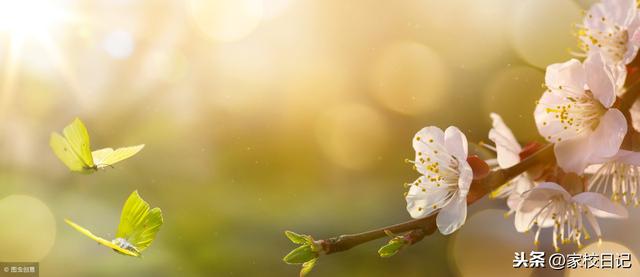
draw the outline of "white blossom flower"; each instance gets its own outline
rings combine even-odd
[[[600,240],[602,234],[596,217],[607,218],[625,218],[629,215],[623,207],[612,202],[602,195],[594,192],[583,192],[572,196],[562,187],[555,183],[545,182],[522,194],[523,198],[516,211],[515,226],[518,232],[526,232],[536,225],[537,229],[535,235],[534,244],[538,245],[539,241],[540,229],[553,227],[553,243],[555,250],[559,251],[558,240],[562,243],[574,242],[580,247],[582,238],[589,239],[590,236],[583,221],[583,214]]]
[[[555,144],[554,149],[558,165],[566,171],[581,174],[588,164],[592,164],[596,160],[600,160],[615,155],[619,149],[627,130],[627,121],[620,111],[612,107],[616,97],[616,82],[610,73],[610,67],[604,63],[600,54],[592,53],[583,64],[574,59],[564,63],[553,64],[547,67],[545,78],[547,89],[537,104],[534,114],[537,127],[540,133],[546,140]]]
[[[615,64],[625,65],[630,63],[635,57],[638,51],[640,44],[640,34],[638,30],[640,26],[640,17],[638,13],[636,0],[603,0],[602,2],[594,4],[586,14],[579,32],[579,37],[581,41],[580,47],[587,53],[594,52],[600,52],[606,60]]]
[[[520,155],[522,148],[516,139],[510,128],[507,126],[499,115],[491,112],[490,116],[492,120],[492,128],[489,132],[489,139],[495,144],[495,148],[485,145],[496,152],[497,156],[497,164],[500,169],[508,168],[520,162],[521,158]],[[506,215],[509,215],[513,213],[521,200],[521,194],[533,187],[534,183],[526,172],[525,172],[491,192],[490,197],[495,198],[507,198],[507,205],[510,210]]]
[[[520,153],[523,149],[515,137],[510,128],[508,128],[500,116],[495,113],[491,113],[490,116],[492,120],[492,127],[489,132],[489,139],[495,143],[495,151],[497,155],[497,162],[500,168],[508,168],[520,162]]]
[[[465,223],[467,212],[467,204],[466,200],[473,177],[473,172],[467,161],[468,145],[465,135],[457,128],[452,126],[443,131],[437,127],[431,126],[424,128],[417,133],[413,140],[413,147],[416,152],[414,163],[416,170],[423,175],[412,183],[406,195],[407,209],[413,218],[423,218],[438,212],[436,223],[441,233],[446,235],[454,232]]]
[[[640,205],[638,197],[638,188],[640,184],[640,153],[626,150],[620,150],[616,155],[604,163],[590,166],[585,169],[585,173],[593,174],[589,181],[588,190],[605,194],[611,194],[611,199],[616,202],[622,201],[625,205],[632,203],[636,206]]]

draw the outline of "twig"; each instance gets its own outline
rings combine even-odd
[[[324,254],[331,254],[347,250],[364,243],[387,236],[385,231],[397,234],[409,232],[412,237],[413,243],[421,240],[424,236],[432,234],[436,229],[435,214],[432,215],[424,218],[411,220],[401,223],[373,230],[355,234],[348,234],[316,241],[322,248]],[[480,199],[488,193],[531,168],[535,166],[547,164],[555,162],[552,145],[546,145],[538,151],[514,166],[509,168],[495,171],[483,178],[473,181],[466,203],[471,204]]]
[[[634,103],[638,96],[640,96],[640,80],[635,80],[634,82],[630,83],[627,90],[624,94],[620,99],[620,104],[619,108],[627,117],[628,111]]]
[[[331,254],[347,250],[364,243],[384,237],[389,232],[397,234],[408,233],[406,234],[410,239],[412,244],[421,240],[426,236],[433,234],[436,229],[436,213],[428,217],[410,220],[405,222],[360,233],[342,235],[326,239],[317,240],[316,243],[321,246],[324,254]],[[528,170],[538,166],[555,164],[553,145],[551,144],[545,146],[530,156],[519,163],[509,168],[494,171],[482,179],[473,180],[467,200],[467,204],[472,204],[483,197],[488,193]],[[621,110],[629,122],[631,119],[628,111],[631,106],[640,95],[640,80],[628,80],[627,91],[619,100],[617,108]]]

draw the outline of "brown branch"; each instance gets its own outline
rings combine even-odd
[[[620,99],[619,98],[620,104],[619,108],[627,117],[628,111],[634,103],[636,99],[640,96],[640,80],[636,80],[632,83],[630,83],[625,93],[622,95]]]
[[[386,231],[391,233],[400,234],[408,232],[412,237],[413,244],[422,239],[424,236],[432,234],[436,229],[435,214],[425,218],[410,220],[406,222],[384,227],[373,230],[355,234],[349,234],[316,241],[322,248],[324,254],[331,254],[347,250],[364,243],[381,238],[386,236]],[[488,193],[502,185],[515,177],[536,166],[555,162],[552,145],[546,145],[538,151],[514,166],[509,168],[495,171],[483,178],[473,181],[466,203],[471,204],[480,199]]]
[[[404,236],[410,237],[412,244],[421,240],[426,236],[433,234],[437,228],[435,220],[437,213],[425,218],[411,220],[401,223],[380,228],[373,230],[355,234],[348,234],[316,241],[322,248],[324,254],[331,254],[347,250],[364,243],[381,238],[386,236],[387,232],[398,234],[408,233]],[[545,146],[530,156],[519,163],[509,168],[495,171],[483,178],[479,179],[473,181],[467,199],[467,204],[472,204],[486,195],[486,194],[526,171],[540,165],[555,164],[555,159],[553,149],[553,145],[550,144]],[[634,80],[627,83],[628,90],[619,100],[617,107],[622,111],[630,122],[630,118],[628,110],[631,106],[640,95],[640,80]]]

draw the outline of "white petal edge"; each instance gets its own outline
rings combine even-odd
[[[444,139],[445,147],[450,154],[455,157],[460,161],[465,160],[466,162],[468,150],[468,143],[465,135],[458,128],[454,126],[449,126],[445,131],[444,135]]]
[[[471,167],[466,160],[461,160],[463,161],[459,161],[458,169],[459,173],[458,180],[458,186],[459,192],[461,197],[466,198],[467,195],[470,188],[470,186],[473,180],[473,172]]]
[[[640,166],[640,152],[635,152],[633,151],[623,150],[621,148],[614,158],[617,161],[632,165],[639,166]]]
[[[572,172],[581,175],[588,164],[592,149],[590,144],[591,140],[587,136],[583,136],[577,138],[556,143],[554,146],[554,151],[557,162],[560,167],[567,172]]]
[[[600,159],[614,156],[619,150],[627,131],[627,123],[623,114],[618,109],[609,109],[600,119],[600,121],[595,131],[590,136],[591,141],[590,143],[593,150],[591,151],[593,156],[591,162]]]
[[[557,88],[561,86],[571,87],[577,89],[584,89],[584,85],[586,82],[584,69],[581,63],[576,59],[572,59],[568,61],[563,63],[558,63],[549,65],[546,69],[545,80],[546,85],[553,88]]]
[[[498,165],[502,168],[507,168],[517,164],[520,160],[519,154],[522,149],[520,145],[510,129],[506,125],[500,116],[495,113],[491,113],[490,116],[492,120],[492,128],[489,133],[489,139],[493,141],[496,148]]]
[[[436,220],[437,226],[440,232],[444,235],[449,235],[457,230],[465,223],[467,214],[467,206],[466,199],[461,197],[457,194],[451,201],[448,205],[442,208],[438,214]]]
[[[444,145],[444,132],[439,128],[435,126],[429,126],[423,128],[415,134],[412,143],[413,147],[416,152],[427,152],[429,149],[427,145],[424,140],[427,138],[433,138],[435,143],[439,144]]]
[[[616,92],[617,82],[614,78],[610,65],[605,63],[600,52],[594,51],[589,54],[588,58],[584,61],[584,65],[586,77],[586,83],[596,98],[607,108],[611,107],[616,98]]]
[[[573,200],[588,207],[593,214],[598,217],[607,218],[628,218],[628,212],[625,208],[620,205],[613,202],[604,196],[598,193],[592,192],[584,192],[573,196]]]

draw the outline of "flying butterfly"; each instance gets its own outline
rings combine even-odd
[[[91,152],[90,139],[86,128],[80,119],[76,118],[73,122],[64,128],[62,135],[56,132],[51,133],[50,146],[56,155],[71,171],[89,174],[106,167],[111,167],[116,163],[129,158],[133,156],[143,149],[144,144],[128,147],[119,148],[115,150],[111,148],[105,148]]]
[[[141,252],[150,246],[163,223],[162,211],[157,207],[150,209],[149,204],[140,197],[137,191],[134,191],[128,198],[123,207],[119,226],[117,231],[116,238],[110,241],[101,237],[95,235],[88,230],[65,218],[66,223],[81,233],[103,245],[112,249],[117,253],[137,257],[141,257]]]

